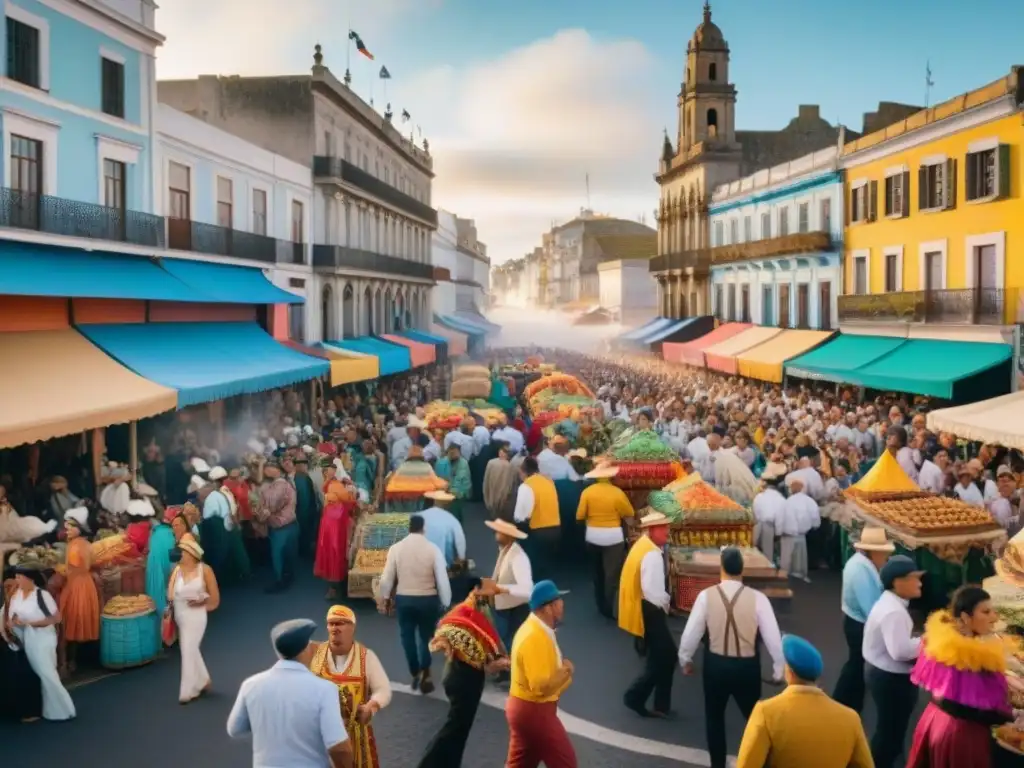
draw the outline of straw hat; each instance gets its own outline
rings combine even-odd
[[[527,534],[521,531],[512,524],[500,519],[485,521],[485,525],[495,531],[502,534],[519,540],[523,540],[527,538]]]
[[[895,545],[887,539],[885,529],[879,526],[865,526],[861,533],[860,540],[854,543],[854,548],[858,550],[884,552],[895,552]]]
[[[414,415],[408,417],[406,428],[413,428],[422,430],[427,427],[427,424],[421,419]]]
[[[576,448],[578,449],[571,450],[567,453],[567,457],[572,458],[587,458],[588,454],[587,450],[584,448]]]
[[[617,466],[605,464],[597,466],[589,472],[585,473],[585,478],[590,479],[610,479],[615,477],[619,473],[619,469]]]
[[[786,465],[778,462],[769,462],[766,466],[761,475],[761,480],[768,481],[775,481],[784,477],[788,472]]]
[[[454,495],[443,490],[433,490],[424,494],[424,498],[436,501],[445,502],[450,502],[456,500]]]
[[[640,528],[647,528],[659,526],[669,525],[671,522],[667,516],[659,512],[651,512],[640,519],[639,524]]]
[[[187,535],[182,537],[178,544],[179,549],[190,554],[197,560],[202,560],[204,553],[204,551],[192,535]]]

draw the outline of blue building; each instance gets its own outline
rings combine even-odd
[[[837,327],[837,297],[842,293],[843,185],[838,163],[838,147],[830,147],[715,188],[709,210],[712,243],[710,276],[712,313],[724,321],[738,321],[779,327],[830,330]]]
[[[4,5],[6,32],[4,38],[6,70],[0,82],[0,117],[3,146],[3,194],[0,203],[0,225],[47,234],[134,242],[142,246],[162,243],[163,225],[153,216],[155,67],[155,51],[164,39],[155,29],[155,4],[150,0],[96,0],[88,3],[63,0],[8,0]]]

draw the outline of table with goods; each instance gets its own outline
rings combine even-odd
[[[900,553],[910,555],[929,576],[925,584],[927,602],[940,606],[949,592],[964,583],[978,583],[992,574],[994,557],[1007,543],[1007,533],[984,508],[921,490],[905,473],[890,453],[886,450],[864,478],[843,493],[845,504],[840,516],[835,517],[842,527],[843,562],[853,553],[852,545],[865,525],[882,526]]]

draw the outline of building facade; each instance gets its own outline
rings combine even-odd
[[[737,321],[788,328],[831,330],[836,326],[838,296],[842,289],[843,185],[838,166],[838,145],[722,185],[713,192],[709,215],[712,237],[710,252],[711,312],[723,321]]]
[[[475,220],[455,217],[457,238],[455,279],[456,291],[456,307],[459,311],[479,313],[488,304],[490,260],[487,254],[486,243],[479,242]]]
[[[1021,68],[1015,67],[1006,77],[911,116],[901,122],[846,144],[839,160],[845,174],[846,217],[844,294],[837,305],[843,330],[857,326],[902,328],[926,326],[941,334],[978,333],[976,326],[1001,326],[1018,322],[1020,291],[1024,286],[1024,209],[1021,204],[1022,153],[1024,146],[1021,107],[1024,97]]]
[[[418,147],[394,126],[391,114],[380,115],[330,72],[317,45],[311,75],[272,77],[201,77],[195,80],[160,82],[157,89],[161,101],[293,161],[313,168],[315,191],[313,203],[313,266],[319,338],[338,339],[429,325],[433,279],[430,236],[437,227],[437,213],[431,206],[432,161],[426,141]]]
[[[6,71],[0,81],[0,117],[3,133],[3,198],[0,204],[0,226],[18,231],[14,236],[45,241],[104,240],[159,248],[163,243],[162,223],[153,217],[154,152],[155,52],[164,39],[155,31],[155,4],[146,0],[97,0],[87,3],[64,0],[12,0],[4,4],[5,23]]]
[[[301,342],[315,337],[319,319],[306,308],[317,309],[313,297],[314,278],[311,265],[313,220],[313,184],[311,168],[274,154],[164,104],[157,105],[156,194],[157,213],[166,218],[169,250],[191,252],[193,258],[261,267],[277,286],[308,299],[306,304],[290,305],[289,328],[291,337]]]
[[[649,258],[608,260],[598,265],[599,290],[598,301],[600,306],[610,311],[616,320],[625,325],[638,325],[655,316],[658,310],[657,285],[649,270]]]

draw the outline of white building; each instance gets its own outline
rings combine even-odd
[[[457,288],[454,279],[458,272],[458,259],[457,244],[458,238],[456,222],[457,216],[444,210],[438,210],[438,225],[431,238],[431,257],[436,283],[431,292],[431,307],[432,315],[449,316],[455,314],[457,307]]]
[[[316,324],[314,338],[336,339],[388,332],[403,327],[429,327],[433,267],[430,262],[432,232],[437,228],[437,213],[431,206],[432,160],[425,141],[418,147],[392,123],[392,115],[376,112],[324,66],[322,53],[317,45],[311,75],[268,77],[205,77],[183,81],[162,81],[157,85],[160,100],[297,163],[314,168],[313,262]]]
[[[277,286],[306,298],[309,303],[290,305],[289,327],[291,337],[298,341],[316,338],[317,318],[310,316],[307,307],[315,308],[311,248],[313,185],[311,168],[272,153],[164,104],[158,108],[156,211],[167,218],[169,249],[194,253],[194,258],[261,267]]]
[[[838,166],[838,147],[830,147],[715,188],[709,210],[712,239],[710,278],[712,313],[724,321],[740,321],[771,326],[828,330],[837,327],[837,302],[841,289],[841,258],[844,221],[842,176]]]
[[[634,325],[652,317],[657,313],[658,297],[657,282],[649,270],[650,259],[624,259],[603,262],[598,265],[599,293],[599,305],[610,311],[619,322],[628,325]]]
[[[480,313],[487,304],[490,266],[486,245],[478,239],[477,230],[474,220],[456,217],[456,226],[458,238],[456,247],[457,257],[455,275],[457,309],[463,312]]]

